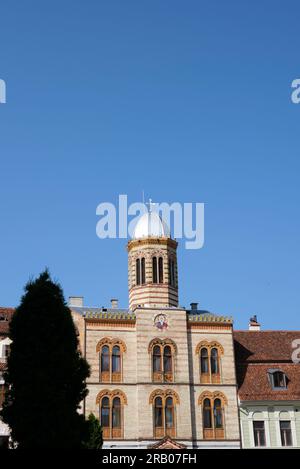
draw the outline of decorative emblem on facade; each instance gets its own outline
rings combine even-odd
[[[154,319],[154,324],[156,328],[162,331],[163,330],[167,329],[169,324],[168,323],[167,316],[164,314],[158,314]]]

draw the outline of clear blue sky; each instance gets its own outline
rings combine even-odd
[[[205,202],[205,246],[196,252],[179,247],[180,303],[186,306],[197,300],[202,307],[220,314],[234,315],[237,328],[246,328],[249,316],[256,313],[265,328],[300,329],[299,179],[300,167],[299,141],[300,105],[291,104],[291,80],[300,78],[299,33],[300,6],[298,1],[243,1],[157,0],[23,1],[9,0],[1,3],[0,54],[0,77],[7,83],[7,104],[0,106],[0,305],[18,305],[24,283],[47,266],[55,278],[62,283],[66,295],[84,295],[86,304],[96,306],[108,305],[111,297],[119,298],[121,306],[127,307],[127,255],[124,240],[101,240],[96,237],[96,206],[103,201],[116,201],[119,194],[128,194],[130,202],[140,201],[142,189],[156,201]]]

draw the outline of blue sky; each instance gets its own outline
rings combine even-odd
[[[197,251],[185,250],[182,242],[179,248],[180,304],[187,306],[193,301],[214,312],[234,316],[236,328],[246,328],[250,315],[257,314],[264,328],[300,329],[299,270],[300,266],[299,237],[299,138],[300,106],[291,102],[291,81],[300,77],[299,44],[299,1],[262,0],[258,1],[140,0],[21,2],[11,0],[1,3],[0,54],[0,77],[7,83],[7,103],[0,106],[0,305],[18,305],[24,283],[47,266],[55,278],[62,283],[66,295],[84,295],[86,304],[96,306],[108,305],[111,297],[119,298],[121,306],[127,307],[127,257],[125,240],[101,240],[96,237],[96,206],[103,201],[116,202],[119,194],[127,194],[130,202],[140,201],[142,190],[156,201],[205,202],[205,246]]]

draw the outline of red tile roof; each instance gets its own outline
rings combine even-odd
[[[9,331],[9,323],[15,310],[14,308],[8,308],[0,307],[0,336],[4,336],[8,335]]]
[[[4,371],[5,369],[6,371],[6,363],[4,362],[0,362],[0,372]]]
[[[291,346],[295,339],[300,339],[300,331],[234,331],[235,351],[235,355],[239,396],[241,400],[277,400],[281,401],[286,400],[300,400],[300,363],[293,363],[292,358],[292,354],[295,349]],[[268,377],[268,369],[279,369],[285,373],[287,378],[287,389],[277,390],[273,390]]]

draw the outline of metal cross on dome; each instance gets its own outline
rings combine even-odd
[[[152,206],[155,206],[156,204],[157,203],[153,203],[151,198],[149,198],[149,202],[146,203],[146,204],[148,207],[149,214],[150,213],[152,212]]]

